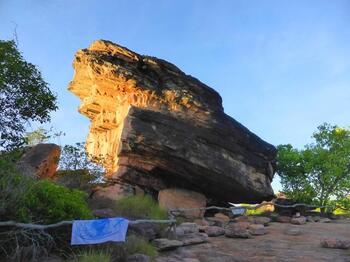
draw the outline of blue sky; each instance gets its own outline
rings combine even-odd
[[[52,115],[52,127],[67,134],[60,139],[62,144],[84,141],[88,132],[89,120],[77,113],[78,99],[66,90],[73,75],[72,62],[74,54],[78,49],[87,47],[94,39],[107,39],[125,46],[139,53],[160,57],[175,64],[187,73],[196,77],[219,92],[223,98],[225,112],[230,115],[267,141],[273,144],[290,143],[299,148],[310,141],[310,136],[321,123],[328,122],[344,126],[350,126],[350,1],[296,0],[292,1],[282,0],[235,0],[217,1],[124,0],[96,1],[90,0],[0,0],[0,39],[11,39],[16,26],[20,49],[27,60],[38,66],[46,80],[57,94],[60,109]],[[276,180],[274,189],[280,188]]]

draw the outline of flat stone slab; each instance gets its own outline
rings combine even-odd
[[[158,238],[160,239],[155,239],[154,238],[153,243],[159,251],[162,251],[175,249],[183,245],[183,242],[178,240],[172,240],[164,238]]]

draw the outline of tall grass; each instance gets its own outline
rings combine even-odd
[[[125,197],[120,199],[115,202],[114,210],[121,216],[133,219],[159,219],[159,220],[168,218],[167,211],[159,206],[157,202],[153,200],[150,196],[131,196]]]

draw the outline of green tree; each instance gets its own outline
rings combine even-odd
[[[37,121],[41,123],[46,122],[50,120],[50,112],[57,109],[55,96],[50,90],[47,83],[43,79],[40,72],[36,66],[24,60],[14,41],[6,41],[0,40],[0,148],[9,148],[14,146],[18,146],[24,143],[23,135],[25,131],[25,125],[30,121]]]
[[[319,129],[313,135],[314,143],[308,144],[301,150],[293,148],[290,144],[278,146],[277,163],[277,172],[281,179],[281,183],[286,194],[290,197],[302,202],[311,203],[319,205],[328,205],[332,203],[332,199],[338,200],[346,198],[350,193],[350,129],[343,128],[325,123],[317,128]]]

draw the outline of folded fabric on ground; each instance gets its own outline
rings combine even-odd
[[[128,226],[129,220],[122,218],[105,218],[107,219],[85,220],[77,220],[73,222],[72,230],[71,245],[97,244],[110,241],[117,242],[124,242]]]

